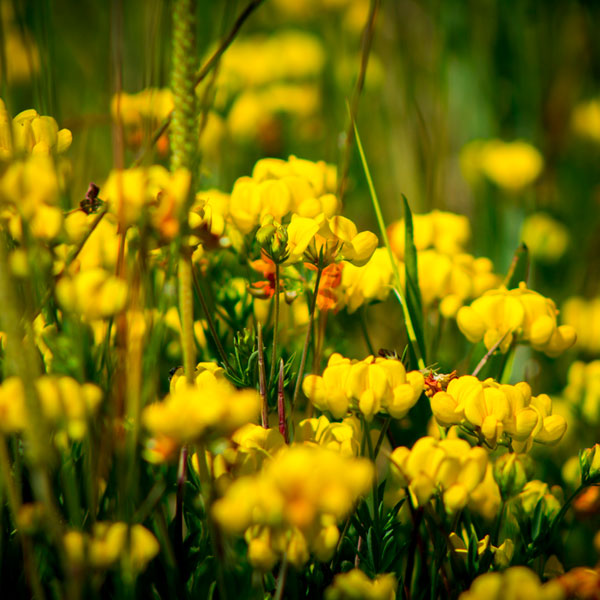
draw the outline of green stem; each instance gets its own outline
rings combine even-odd
[[[369,336],[368,331],[366,320],[366,306],[363,306],[360,312],[360,321],[361,329],[366,346],[368,351],[370,355],[374,355],[374,349]]]
[[[207,324],[216,347],[221,359],[228,370],[232,372],[232,368],[227,358],[225,350],[217,333],[215,323],[210,312],[203,292],[194,269],[192,269],[192,274],[194,286],[203,311],[206,318]]]
[[[275,372],[275,368],[277,353],[277,345],[279,324],[280,306],[280,267],[279,263],[275,263],[275,284],[274,307],[273,343],[271,358],[271,364],[269,382],[269,387],[272,383]]]
[[[274,596],[274,600],[281,600],[283,597],[283,593],[285,586],[286,577],[289,563],[287,557],[287,552],[283,555],[283,559],[278,576],[276,590]]]
[[[311,306],[307,331],[301,358],[300,365],[293,396],[291,406],[290,420],[292,417],[300,387],[302,382],[310,338],[311,332],[313,328],[314,316],[316,307],[318,292],[323,268],[320,263],[317,270],[317,275]]]
[[[376,469],[375,470],[372,483],[373,505],[373,518],[375,529],[375,531],[379,533],[379,508],[378,485]],[[363,427],[363,433],[366,439],[366,443],[370,460],[374,464],[376,459],[370,433],[370,425],[361,413],[361,419]]]
[[[425,365],[416,336],[414,327],[402,289],[400,275],[397,263],[392,251],[380,205],[374,186],[361,141],[355,122],[354,123],[354,129],[356,141],[369,189],[380,232],[388,253],[392,268],[395,285],[393,289],[402,309],[408,336],[411,345],[414,351],[419,369],[425,369]]]

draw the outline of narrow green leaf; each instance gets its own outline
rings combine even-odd
[[[412,215],[408,201],[404,194],[402,194],[403,202],[405,226],[405,249],[404,253],[406,289],[405,293],[408,310],[414,329],[417,343],[423,360],[426,362],[426,347],[424,338],[423,315],[422,303],[419,282],[418,272],[417,251],[414,242],[414,231]]]
[[[393,290],[402,308],[409,341],[411,347],[416,358],[416,362],[419,369],[425,369],[425,364],[416,336],[410,313],[408,310],[407,302],[401,289],[401,284],[397,261],[394,256],[391,248],[384,221],[380,205],[371,176],[358,130],[355,122],[353,122],[357,146],[367,181],[371,197],[381,236],[388,253],[392,267],[394,282]]]

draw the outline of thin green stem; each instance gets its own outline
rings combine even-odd
[[[380,205],[375,189],[356,124],[354,121],[354,129],[356,141],[369,189],[379,229],[390,259],[395,284],[393,290],[402,308],[409,341],[414,351],[419,369],[425,369],[425,363],[421,354],[414,327],[402,289],[400,275],[397,263],[392,251]]]
[[[232,372],[232,368],[227,358],[225,350],[216,331],[215,323],[210,312],[203,292],[197,277],[195,270],[192,270],[192,275],[195,289],[207,322],[208,327],[216,347],[221,359],[228,370]]]
[[[277,585],[276,590],[274,596],[274,600],[281,600],[283,597],[284,588],[289,564],[286,551],[283,557],[283,559],[278,576],[277,581]]]
[[[261,323],[257,322],[258,363],[259,385],[259,393],[261,397],[261,423],[263,428],[268,428],[268,406],[266,386],[266,377],[264,355],[264,349]]]
[[[318,292],[322,274],[323,268],[319,263],[317,271],[317,275],[311,306],[307,331],[302,353],[300,365],[293,396],[291,406],[290,420],[292,417],[293,413],[302,381],[310,339],[311,332],[313,328],[314,316],[316,307]]]
[[[371,0],[368,17],[363,30],[361,45],[360,67],[358,76],[353,91],[350,106],[350,119],[347,131],[340,178],[337,193],[338,199],[342,202],[345,194],[348,178],[352,146],[354,139],[353,135],[355,130],[354,125],[358,113],[359,101],[364,85],[369,59],[371,48],[375,30],[375,19],[380,6],[380,0]]]
[[[366,306],[362,306],[364,307],[360,310],[360,319],[359,319],[364,340],[368,351],[370,355],[374,355],[374,349],[369,336],[366,320]]]
[[[279,263],[275,263],[275,283],[274,306],[273,342],[272,348],[269,386],[271,385],[275,374],[275,368],[277,353],[277,347],[280,311],[280,267]]]

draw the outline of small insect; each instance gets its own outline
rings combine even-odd
[[[80,207],[82,211],[89,215],[95,213],[104,205],[104,201],[97,197],[100,189],[94,182],[90,182],[85,198],[80,202]]]

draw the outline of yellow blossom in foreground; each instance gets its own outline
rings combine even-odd
[[[234,431],[257,417],[260,407],[260,397],[255,390],[237,390],[224,379],[218,378],[208,370],[204,370],[197,378],[194,385],[180,385],[161,402],[151,404],[145,408],[142,414],[142,422],[151,434],[164,436],[174,439],[180,444],[203,441],[230,435]]]
[[[67,532],[64,536],[63,540],[66,553],[73,566],[87,564],[96,569],[107,569],[120,560],[123,567],[130,569],[137,573],[143,571],[149,562],[158,553],[160,548],[158,542],[153,534],[140,524],[132,525],[128,534],[128,524],[121,522],[112,523],[106,522],[95,522],[91,535],[72,530]]]
[[[271,459],[265,462],[261,470],[253,476],[241,477],[230,485],[224,495],[213,504],[213,515],[218,525],[229,534],[247,534],[249,560],[257,567],[268,569],[272,567],[276,559],[285,553],[293,565],[300,566],[307,561],[311,551],[322,561],[331,559],[339,538],[337,524],[349,514],[358,498],[369,491],[374,473],[374,466],[366,459],[352,457],[314,445],[294,445],[279,452]]]
[[[555,581],[542,584],[536,573],[525,567],[518,566],[509,568],[503,572],[486,573],[476,578],[468,591],[464,592],[459,596],[460,600],[517,600],[524,598],[535,600],[560,600],[565,597],[562,587]]]
[[[338,574],[335,577],[333,583],[325,592],[325,600],[395,600],[398,583],[393,574],[385,574],[377,575],[375,579],[371,580],[364,572],[356,568],[347,572]]]
[[[515,385],[499,384],[492,379],[488,379],[482,382],[472,376],[462,376],[451,381],[446,391],[437,392],[431,399],[432,412],[440,425],[445,426],[461,424],[480,435],[488,445],[494,447],[507,436],[516,451],[529,450],[534,441],[546,444],[556,444],[565,433],[567,426],[566,420],[561,415],[552,415],[552,401],[545,393],[533,398],[530,386],[523,382]]]
[[[530,289],[522,281],[517,289],[508,290],[504,287],[489,291],[466,307],[462,307],[457,314],[457,325],[470,342],[477,342],[483,339],[488,350],[498,343],[501,352],[506,352],[514,339],[518,341],[528,343],[536,350],[542,351],[550,357],[557,356],[572,346],[576,339],[575,329],[569,325],[558,325],[557,320],[558,311],[553,301]]]
[[[337,354],[332,354],[322,376],[309,375],[304,378],[302,389],[314,406],[323,411],[328,410],[336,418],[343,418],[350,409],[359,411],[370,421],[376,413],[382,411],[397,419],[404,417],[420,397],[424,384],[423,375],[417,371],[407,373],[402,363],[398,360],[370,356],[361,361],[352,361]]]
[[[487,453],[484,449],[470,446],[466,441],[458,439],[438,441],[431,437],[423,437],[416,442],[412,448],[398,447],[392,453],[390,459],[390,473],[386,487],[385,498],[387,504],[395,504],[405,496],[408,488],[413,505],[424,506],[439,489],[441,493],[447,513],[452,513],[463,508],[468,503],[470,495],[484,479],[488,462]]]

